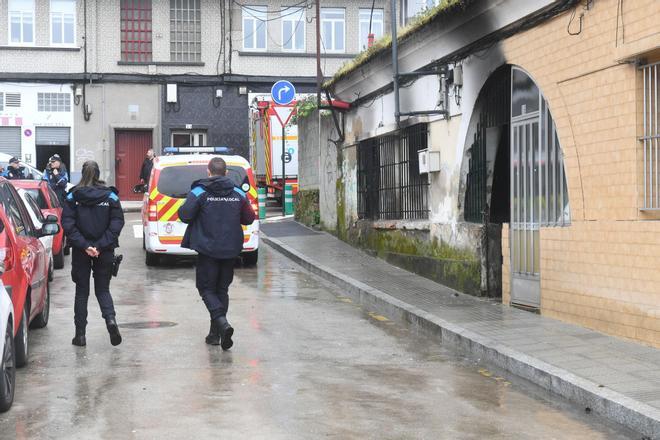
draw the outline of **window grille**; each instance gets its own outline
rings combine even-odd
[[[414,219],[428,219],[428,176],[419,174],[418,152],[428,147],[428,129],[426,124],[419,124],[405,129],[398,134],[392,134],[369,139],[361,142],[358,146],[358,214],[360,218],[377,220]]]
[[[5,96],[5,107],[17,107],[15,108],[21,107],[21,94],[19,93],[6,93]]]
[[[145,62],[152,61],[152,7],[151,0],[121,0],[121,57],[122,61],[131,62]]]
[[[201,19],[200,0],[170,0],[170,43],[171,61],[180,62],[201,62]]]
[[[660,160],[659,155],[660,133],[659,125],[660,121],[660,114],[658,111],[658,87],[660,83],[658,79],[658,69],[660,62],[641,67],[643,78],[643,88],[644,92],[643,103],[643,134],[640,140],[643,144],[644,176],[644,198],[643,209],[650,210],[655,210],[660,209]]]
[[[70,95],[67,93],[38,93],[38,112],[70,112],[71,108]]]

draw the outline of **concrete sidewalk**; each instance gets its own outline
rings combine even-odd
[[[453,345],[485,361],[496,365],[653,439],[660,439],[660,351],[573,325],[463,294],[374,258],[326,233],[318,232],[291,221],[262,225],[263,241],[307,269],[346,290],[347,294],[381,313],[406,321],[441,337],[443,343]]]

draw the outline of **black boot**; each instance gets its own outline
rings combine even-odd
[[[86,346],[86,334],[84,326],[83,328],[76,327],[75,337],[72,340],[72,344],[76,346],[80,346],[81,347]]]
[[[220,330],[221,346],[223,350],[229,350],[233,345],[232,337],[234,333],[234,330],[225,317],[221,317],[217,319]]]
[[[114,317],[106,318],[106,324],[110,337],[111,344],[114,346],[121,344],[122,340],[121,334],[120,334],[117,323]]]
[[[220,345],[220,330],[219,323],[215,320],[211,320],[209,334],[207,335],[205,340],[207,344],[212,345]]]

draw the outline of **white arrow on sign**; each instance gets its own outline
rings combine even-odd
[[[281,102],[283,99],[282,94],[284,93],[288,93],[290,90],[291,89],[287,86],[283,86],[285,87],[280,88],[278,92],[278,97]]]
[[[289,107],[277,106],[279,107],[274,107],[274,110],[278,119],[283,127],[286,126],[290,119],[294,111],[295,107]]]

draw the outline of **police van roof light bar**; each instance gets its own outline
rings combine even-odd
[[[163,148],[163,154],[167,155],[186,154],[198,154],[202,153],[211,154],[232,154],[233,150],[229,147],[225,146],[193,146],[177,147],[169,146]]]

